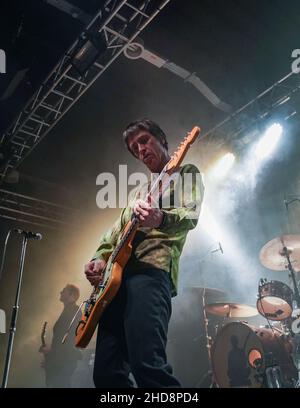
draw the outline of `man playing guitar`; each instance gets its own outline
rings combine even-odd
[[[94,369],[94,382],[97,387],[132,387],[133,383],[129,377],[131,371],[138,387],[180,387],[180,383],[174,376],[166,357],[167,330],[171,314],[171,297],[177,294],[177,286],[179,258],[185,242],[188,231],[196,227],[204,192],[204,188],[199,171],[194,165],[184,165],[178,169],[181,176],[189,173],[193,176],[190,188],[184,191],[180,207],[161,208],[152,205],[140,198],[140,191],[137,191],[132,201],[122,212],[119,218],[110,230],[102,236],[98,249],[90,262],[85,265],[85,274],[90,283],[95,287],[102,282],[104,269],[108,258],[116,246],[121,231],[133,214],[138,218],[139,227],[132,243],[132,254],[124,270],[122,282],[117,294],[105,310],[99,324]],[[160,173],[170,159],[166,136],[159,126],[151,120],[144,119],[129,124],[123,135],[127,148],[136,158],[144,163],[151,173]],[[173,198],[177,191],[175,187],[165,191]]]

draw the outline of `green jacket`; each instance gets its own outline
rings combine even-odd
[[[133,242],[133,247],[132,256],[126,266],[138,270],[154,267],[162,269],[171,274],[171,280],[173,285],[172,292],[172,296],[177,295],[178,274],[179,260],[186,238],[188,231],[194,228],[197,224],[204,193],[204,187],[201,175],[197,167],[191,164],[187,164],[180,168],[178,173],[182,178],[177,180],[167,188],[163,195],[163,199],[160,206],[164,214],[163,221],[159,228],[139,227]],[[136,188],[130,194],[129,203],[127,207],[123,209],[119,217],[111,228],[101,237],[99,246],[92,259],[102,259],[107,260],[120,239],[121,233],[124,227],[131,218],[133,211],[133,207],[135,200],[141,196],[141,192],[144,188]],[[183,184],[179,183],[183,180]]]

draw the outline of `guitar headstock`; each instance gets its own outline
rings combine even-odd
[[[41,338],[42,346],[45,347],[46,343],[45,341],[46,333],[47,322],[44,322],[42,329],[41,336]]]
[[[166,168],[166,172],[173,172],[180,165],[184,158],[191,144],[193,144],[200,132],[200,128],[198,127],[194,127],[191,132],[188,133],[177,149],[171,157],[170,161],[167,164]]]

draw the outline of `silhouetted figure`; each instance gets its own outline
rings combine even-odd
[[[247,364],[247,356],[244,350],[238,347],[238,338],[234,334],[231,338],[232,349],[229,353],[228,360],[228,369],[227,373],[230,379],[230,386],[234,387],[251,385],[251,381],[249,377],[251,371]]]
[[[51,347],[41,347],[40,350],[44,355],[44,360],[41,365],[44,367],[46,376],[46,386],[56,388],[67,388],[71,387],[71,379],[73,374],[76,369],[78,360],[81,359],[81,353],[74,345],[74,340],[73,336],[68,336],[64,344],[62,344],[62,340],[66,332],[73,317],[78,309],[76,302],[80,295],[78,287],[69,283],[60,293],[60,301],[64,304],[64,308],[60,316],[54,325],[53,330],[53,335]]]

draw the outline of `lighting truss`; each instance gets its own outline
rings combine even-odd
[[[20,113],[16,119],[1,137],[0,145],[13,145],[13,154],[9,156],[2,167],[0,175],[0,184],[10,171],[17,168],[29,155],[33,150],[89,88],[109,67],[122,53],[125,48],[138,36],[169,2],[170,0],[116,0],[112,1],[106,1],[104,9],[100,10],[90,22],[85,30],[64,55]],[[106,42],[106,49],[83,75],[79,73],[72,64],[72,57],[80,50],[80,46],[89,32],[102,34]]]
[[[210,151],[215,151],[225,145],[232,144],[240,148],[251,141],[251,135],[257,133],[261,128],[274,114],[280,115],[281,119],[286,120],[298,117],[300,110],[300,76],[291,72],[278,81],[245,105],[234,112],[212,128],[202,134],[198,140],[201,141],[205,139],[205,149],[201,143],[200,144],[202,153],[205,160],[209,161],[208,156]]]
[[[47,201],[31,197],[27,195],[20,194],[10,191],[4,189],[0,189],[0,217],[6,219],[22,222],[57,230],[67,227],[80,228],[80,220],[83,219],[79,211],[72,208],[60,205]]]

